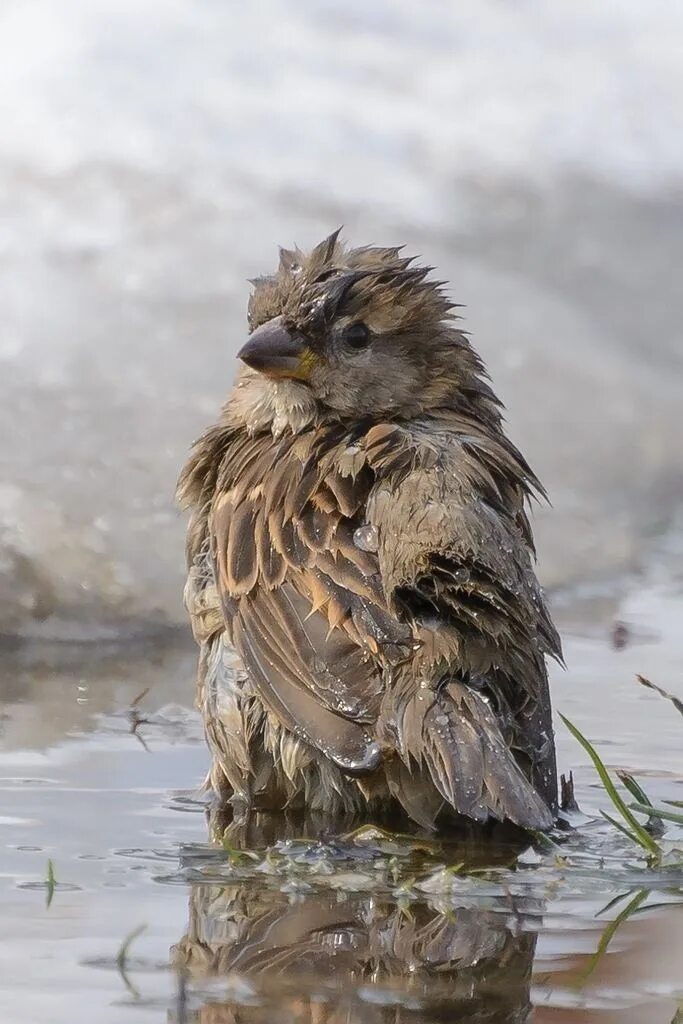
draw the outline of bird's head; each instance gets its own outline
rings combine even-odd
[[[251,334],[238,356],[250,369],[291,393],[314,401],[319,414],[342,418],[379,417],[408,418],[444,405],[468,404],[471,391],[490,392],[483,380],[483,366],[456,325],[453,306],[442,290],[443,283],[429,279],[431,268],[417,266],[397,248],[366,247],[345,249],[336,231],[307,254],[297,250],[281,250],[279,268],[274,275],[255,279],[248,312]]]

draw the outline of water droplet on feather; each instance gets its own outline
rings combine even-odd
[[[354,530],[353,539],[355,546],[364,551],[373,553],[378,550],[378,532],[376,527],[370,524],[366,524]]]

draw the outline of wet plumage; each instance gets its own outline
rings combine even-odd
[[[525,505],[542,488],[503,430],[500,406],[440,284],[395,248],[344,248],[335,233],[308,254],[282,250],[278,273],[255,281],[249,307],[250,336],[241,353],[244,365],[218,422],[196,444],[179,482],[179,498],[192,512],[188,533],[186,602],[200,649],[198,695],[213,759],[210,781],[219,796],[247,807],[306,806],[335,813],[399,806],[427,828],[454,815],[547,829],[556,808],[556,772],[545,656],[560,656],[560,646],[533,571],[533,543]]]

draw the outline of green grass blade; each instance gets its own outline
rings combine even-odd
[[[599,776],[605,791],[635,837],[635,841],[657,859],[661,859],[661,852],[656,842],[629,809],[616,788],[602,760],[593,746],[573,723],[560,713],[560,717],[570,732],[588,754]]]
[[[56,887],[56,878],[52,859],[48,859],[46,883],[46,908],[50,908],[54,895]]]
[[[578,979],[579,986],[583,985],[599,964],[618,929],[640,906],[650,894],[650,889],[639,890],[627,905],[605,929],[602,934],[597,950],[589,960],[587,966]]]
[[[633,911],[632,917],[644,912],[664,909],[679,908],[683,907],[683,903],[679,901],[660,901],[662,902],[651,903],[644,906],[640,907]]]
[[[134,940],[147,929],[147,924],[142,924],[128,934],[121,944],[116,958],[117,966],[121,969],[125,968],[129,949]]]
[[[631,832],[628,828],[614,818],[603,811],[600,811],[602,817],[623,834],[633,843],[637,845],[640,845],[639,841],[636,835]]]
[[[636,803],[652,808],[652,812],[649,816],[649,823],[644,826],[654,837],[661,837],[664,832],[664,824],[660,815],[657,814],[651,800],[633,776],[626,772],[618,770],[616,774],[624,786],[635,799]],[[633,809],[633,804],[628,805]]]
[[[123,941],[117,954],[116,961],[117,966],[120,976],[127,988],[135,998],[139,998],[139,994],[137,990],[130,980],[127,972],[128,960],[128,952],[134,940],[142,934],[147,928],[147,924],[142,924],[128,934]]]
[[[619,894],[612,899],[595,914],[596,918],[600,917],[625,899],[633,895],[634,890],[630,890]]]
[[[683,815],[675,812],[653,807],[650,805],[638,802],[636,803],[631,803],[629,807],[641,813],[676,823],[683,826]]]
[[[651,801],[645,792],[632,775],[622,770],[617,770],[616,774],[625,787],[639,803],[645,804],[651,807],[653,806]]]

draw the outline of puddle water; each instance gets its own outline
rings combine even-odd
[[[194,651],[172,647],[126,652],[74,647],[4,653],[0,675],[0,905],[0,1021],[38,1024],[142,1021],[355,1024],[462,1021],[604,1024],[668,1024],[681,1018],[683,999],[683,873],[669,866],[648,871],[630,844],[595,814],[608,803],[584,752],[560,725],[558,732],[560,765],[573,768],[580,808],[574,832],[556,837],[557,847],[528,848],[507,836],[442,843],[363,830],[342,836],[319,823],[261,817],[246,831],[229,830],[223,846],[213,841],[198,786],[208,765],[199,723],[188,705],[193,683]],[[604,625],[585,624],[585,613],[564,629],[568,671],[554,673],[555,705],[593,740],[610,767],[632,769],[655,802],[683,799],[683,723],[671,704],[633,681],[637,671],[679,694],[682,594],[661,589],[637,592],[618,611],[627,623],[616,650]],[[602,957],[596,955],[618,913],[629,910]],[[662,842],[673,848],[682,838],[672,825]]]

